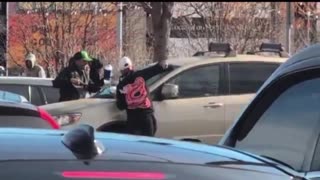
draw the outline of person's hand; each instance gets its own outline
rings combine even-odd
[[[165,60],[161,61],[160,60],[159,64],[163,69],[167,69],[168,67],[168,62]]]
[[[85,65],[84,70],[86,73],[86,74],[90,74],[90,67],[87,63],[87,65]]]
[[[70,80],[72,84],[77,86],[81,85],[81,80],[78,78],[71,78],[71,80]]]

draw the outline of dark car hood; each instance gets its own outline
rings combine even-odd
[[[253,155],[247,154],[243,152],[220,146],[211,146],[202,144],[154,138],[107,133],[96,133],[96,139],[100,141],[106,149],[104,153],[94,158],[100,160],[127,161],[182,164],[205,166],[221,171],[244,171],[256,174],[265,174],[266,176],[287,177],[294,173],[279,169],[276,165],[257,158]],[[0,128],[0,144],[1,148],[0,155],[0,161],[21,160],[44,160],[73,160],[77,159],[72,152],[63,145],[60,141],[65,131],[42,130],[14,129]],[[30,142],[33,142],[30,147]]]

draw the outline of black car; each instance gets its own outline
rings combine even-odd
[[[43,109],[41,108],[28,103],[23,103],[11,101],[4,100],[0,100],[0,127],[18,127],[37,128],[41,128],[58,129],[60,128],[58,124],[50,114]],[[0,148],[0,153],[1,151],[1,146]]]
[[[22,180],[29,179],[35,180],[42,179],[49,180],[72,179],[104,179],[175,180],[241,180],[256,179],[263,180],[267,179],[278,180],[298,180],[303,175],[296,172],[282,164],[268,159],[244,152],[227,148],[216,146],[211,146],[203,144],[146,137],[107,133],[95,133],[93,128],[86,125],[82,125],[68,132],[56,130],[12,129],[0,128],[0,179]]]
[[[296,54],[279,67],[264,84],[257,93],[256,96],[221,140],[219,144],[242,150],[259,155],[271,158],[289,166],[294,170],[306,174],[306,177],[312,179],[320,179],[320,44],[316,44]]]

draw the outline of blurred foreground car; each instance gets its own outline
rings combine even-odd
[[[44,78],[24,77],[0,77],[0,90],[15,93],[25,97],[31,104],[39,106],[40,105],[48,104],[52,103],[59,102],[59,96],[60,98],[59,89],[53,88],[52,85],[52,80],[54,79],[48,78]]]
[[[304,173],[299,173],[279,163],[265,158],[244,152],[216,146],[210,146],[188,142],[168,140],[138,136],[133,136],[108,133],[95,133],[93,128],[88,126],[81,126],[68,132],[63,131],[43,130],[21,129],[8,129],[4,128],[0,129],[0,144],[1,148],[0,153],[0,179],[6,179],[23,180],[27,179],[38,180],[92,179],[149,180],[251,180],[257,179],[262,180],[303,180]]]
[[[220,144],[271,158],[279,161],[297,171],[306,173],[308,178],[320,180],[320,44],[316,44],[303,50],[292,57],[278,68],[274,74],[268,79],[259,91],[256,96],[231,127],[219,143]]]
[[[40,128],[49,128],[58,129],[60,128],[56,121],[55,121],[51,115],[41,108],[35,106],[28,103],[21,103],[10,101],[0,100],[0,127],[19,127]]]
[[[146,83],[149,88],[155,111],[155,115],[158,121],[158,130],[156,134],[159,137],[180,139],[183,138],[198,138],[207,143],[217,143],[238,114],[250,101],[254,96],[256,92],[264,82],[287,58],[281,55],[283,53],[279,47],[266,46],[262,46],[259,52],[253,54],[239,55],[235,55],[231,49],[230,44],[217,44],[213,43],[209,48],[211,52],[207,52],[202,56],[183,58],[170,59],[167,61],[175,67],[172,71],[166,71],[147,80]],[[125,111],[121,111],[116,107],[114,98],[109,99],[111,89],[104,89],[92,98],[49,104],[42,107],[55,117],[61,126],[66,126],[63,128],[69,128],[79,123],[85,123],[91,125],[100,131],[113,132],[125,132],[126,115]],[[261,55],[258,53],[270,51],[277,52],[276,56],[267,56]]]

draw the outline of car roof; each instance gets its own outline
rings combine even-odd
[[[0,84],[11,84],[28,85],[37,85],[48,86],[52,86],[52,82],[53,78],[45,78],[27,77],[14,76],[10,77],[2,77],[4,76],[0,77]]]
[[[188,65],[193,64],[198,64],[214,62],[266,62],[281,63],[285,62],[288,58],[284,58],[272,56],[252,55],[241,55],[241,54],[234,57],[214,57],[206,56],[188,57],[184,57],[174,58],[168,59],[168,63],[173,65],[180,66]]]

